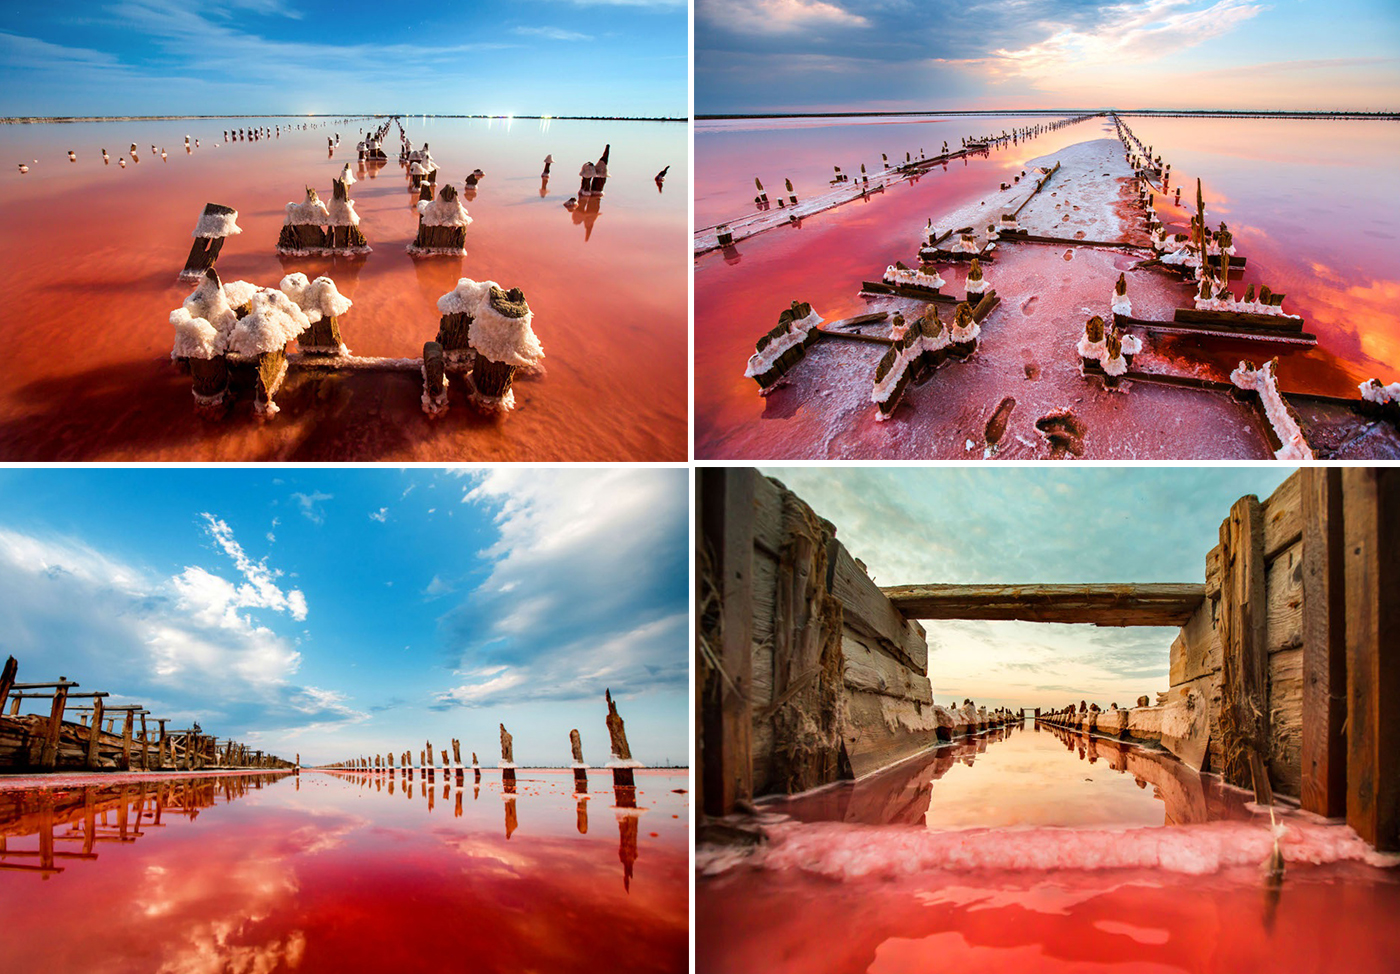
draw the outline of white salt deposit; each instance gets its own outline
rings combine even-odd
[[[305,313],[309,322],[316,322],[327,316],[338,316],[347,312],[352,305],[351,300],[340,294],[331,278],[322,276],[309,283],[303,273],[293,273],[283,278],[278,288]]]
[[[544,354],[542,347],[531,327],[533,313],[528,311],[521,319],[500,314],[490,303],[490,288],[500,286],[493,281],[475,281],[462,277],[454,290],[439,298],[438,307],[442,314],[466,313],[473,316],[469,340],[473,349],[493,362],[528,368],[537,367]]]
[[[1400,382],[1383,385],[1376,377],[1360,384],[1358,388],[1364,400],[1381,405],[1400,401]]]
[[[242,229],[236,225],[237,211],[230,213],[202,213],[191,236],[198,238],[222,238],[230,235],[242,233]]]
[[[347,187],[353,184],[357,181],[352,172],[350,164],[347,162],[342,171],[339,178]]]
[[[1282,445],[1275,453],[1276,459],[1305,460],[1315,459],[1313,453],[1279,391],[1274,373],[1274,364],[1271,360],[1258,369],[1251,371],[1243,361],[1230,375],[1232,382],[1237,388],[1254,390],[1259,394],[1266,416]]]
[[[968,279],[965,283],[965,288],[968,294],[982,294],[991,289],[990,283],[985,277],[980,279]]]
[[[252,310],[236,324],[228,339],[228,350],[241,355],[250,356],[285,349],[286,344],[295,338],[311,324],[308,318],[288,296],[280,291],[260,288],[251,299]]]
[[[886,269],[883,279],[884,284],[899,285],[936,289],[943,287],[946,283],[936,271],[931,274],[925,273],[916,268],[900,268],[890,264]]]
[[[1127,295],[1118,295],[1115,290],[1112,296],[1111,309],[1114,314],[1130,317],[1132,314],[1132,308],[1131,301]]]
[[[473,221],[462,204],[456,199],[449,201],[440,198],[430,201],[420,201],[417,205],[423,224],[427,226],[469,226]]]
[[[980,325],[975,321],[969,320],[969,324],[965,327],[960,326],[955,323],[950,330],[950,341],[953,343],[963,343],[975,340],[980,336]]]
[[[354,208],[354,201],[347,198],[343,200],[333,199],[326,207],[328,226],[359,226],[360,219]]]
[[[231,301],[229,295],[230,285],[220,286],[207,276],[202,277],[198,285],[184,301],[181,308],[192,317],[203,319],[210,323],[220,335],[226,337],[233,328],[237,319],[233,308],[243,303],[247,298],[242,301]],[[243,285],[247,282],[235,282]]]
[[[329,215],[325,203],[319,199],[296,202],[289,202],[286,206],[285,225],[307,225],[324,226],[329,224]]]
[[[1100,361],[1105,372],[1111,376],[1120,376],[1127,372],[1127,365],[1126,361],[1121,354],[1116,357],[1108,357],[1105,351],[1105,357]]]
[[[755,352],[750,358],[744,373],[746,377],[753,378],[768,372],[782,355],[791,348],[804,342],[809,332],[824,320],[813,310],[803,319],[792,322],[789,332],[770,342],[763,350]]]
[[[1080,358],[1102,361],[1106,353],[1106,340],[1101,340],[1094,342],[1089,340],[1088,336],[1085,334],[1080,337],[1076,347]]]
[[[223,351],[223,340],[217,329],[206,319],[192,316],[186,308],[182,307],[172,312],[170,316],[170,323],[175,329],[175,339],[171,358],[186,358],[211,359]]]
[[[611,752],[609,761],[605,764],[605,768],[626,768],[637,769],[646,767],[643,763],[635,759],[623,759]]]
[[[1129,333],[1124,333],[1121,338],[1121,346],[1122,354],[1126,356],[1139,354],[1142,350],[1143,346],[1142,340],[1137,336]]]

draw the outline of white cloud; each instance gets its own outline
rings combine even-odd
[[[368,514],[369,519],[382,523],[387,522],[387,507],[382,507],[379,509]]]
[[[829,27],[858,28],[870,27],[870,23],[865,17],[823,0],[710,0],[697,7],[696,15],[713,26],[738,34],[784,34]]]
[[[231,528],[223,521],[208,513],[202,513],[209,534],[229,557],[246,581],[231,594],[223,598],[222,609],[235,608],[265,608],[288,612],[296,621],[305,621],[308,610],[304,595],[300,590],[292,589],[285,592],[274,581],[279,573],[266,567],[266,559],[254,562],[235,539]],[[191,590],[208,592],[212,589],[205,580],[195,580]],[[204,572],[197,568],[186,568],[186,574]]]
[[[543,26],[521,26],[513,29],[514,33],[526,36],[537,36],[552,40],[565,41],[586,41],[592,39],[591,35],[584,34],[555,27]]]
[[[295,492],[290,496],[297,501],[303,515],[309,520],[316,524],[323,524],[325,513],[321,506],[322,502],[333,499],[333,495],[313,491],[309,494]]]

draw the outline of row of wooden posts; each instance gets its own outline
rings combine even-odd
[[[168,729],[169,718],[154,718],[144,705],[107,705],[107,691],[75,692],[80,684],[61,675],[55,682],[17,683],[18,662],[10,655],[0,673],[0,772],[31,769],[44,771],[77,767],[89,770],[197,770],[207,768],[286,768],[291,766],[278,757],[233,740],[205,734],[197,724],[184,729]],[[50,700],[49,714],[20,715],[24,700]],[[77,724],[63,719],[70,713],[77,715]],[[73,706],[75,700],[91,700],[89,705]]]
[[[614,786],[621,788],[635,787],[633,768],[637,766],[631,755],[624,724],[609,690],[605,690],[605,698],[608,708],[606,723],[610,739]],[[451,741],[452,760],[445,749],[435,752],[431,741],[425,741],[425,747],[420,750],[417,770],[432,780],[436,770],[435,754],[440,753],[442,770],[463,775],[466,767],[462,762],[460,741],[454,737]],[[329,769],[384,774],[396,773],[395,755],[391,752],[357,757],[321,766]],[[504,783],[513,788],[516,778],[512,736],[502,722],[499,726],[501,758],[500,766]],[[584,760],[581,737],[577,728],[570,731],[572,765],[576,786],[586,790],[588,767]],[[410,750],[399,754],[398,773],[411,779],[415,771]],[[471,766],[476,780],[480,781],[480,766],[477,752],[471,753]]]

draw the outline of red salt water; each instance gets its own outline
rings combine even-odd
[[[610,776],[594,770],[587,800],[574,798],[572,772],[520,770],[514,800],[503,794],[499,774],[487,771],[478,790],[468,770],[462,789],[440,773],[433,782],[308,772],[276,779],[183,778],[112,787],[0,790],[0,909],[6,917],[5,970],[131,972],[400,970],[685,971],[688,951],[688,795],[688,774],[639,770],[635,810],[617,809]],[[94,858],[58,858],[62,871],[45,876],[2,867],[39,861],[16,853],[41,847],[45,813],[55,819],[54,848],[75,854],[86,848],[85,798],[93,805]]]
[[[392,159],[378,172],[356,166],[358,133],[384,120],[233,119],[6,125],[3,139],[12,156],[30,163],[27,175],[10,165],[0,176],[0,331],[6,358],[0,377],[0,457],[7,459],[130,460],[681,460],[687,455],[686,129],[681,123],[406,118],[402,123],[417,148],[426,140],[446,182],[462,190],[465,176],[478,167],[486,173],[468,207],[467,257],[414,260],[404,252],[416,233],[415,197],[397,160],[397,127],[385,142]],[[175,280],[189,252],[192,230],[205,201],[234,206],[244,233],[228,238],[216,266],[222,278],[274,287],[286,273],[329,274],[355,306],[340,320],[344,342],[358,356],[415,357],[438,330],[437,299],[465,275],[525,291],[545,353],[546,377],[516,381],[517,410],[503,417],[480,416],[454,387],[449,414],[432,424],[422,415],[418,373],[347,375],[326,380],[292,375],[277,400],[283,411],[269,424],[255,422],[246,403],[221,423],[202,422],[194,414],[189,382],[168,360],[174,332],[166,319],[193,287]],[[301,200],[308,184],[324,198],[347,160],[360,181],[349,188],[373,252],[362,260],[277,257],[274,252],[287,201]],[[596,212],[570,211],[561,204],[579,191],[579,165],[596,159],[610,142],[610,178]],[[283,125],[281,138],[223,143],[224,128]],[[556,160],[547,184],[540,176],[547,153]],[[672,167],[660,192],[652,177],[668,164]],[[328,159],[326,139],[339,132],[340,146]],[[187,155],[184,134],[201,143]],[[321,126],[286,132],[287,124]]]
[[[738,243],[736,252],[707,254],[696,261],[696,456],[711,458],[954,456],[980,446],[980,428],[1002,394],[1024,399],[1026,385],[1007,372],[1004,390],[972,400],[951,396],[942,375],[921,391],[913,423],[874,424],[867,401],[860,419],[852,419],[853,397],[865,403],[879,350],[824,343],[808,356],[821,360],[800,368],[803,386],[763,400],[743,370],[756,338],[772,326],[778,312],[792,299],[807,301],[828,321],[865,312],[869,303],[858,295],[861,280],[873,280],[894,260],[912,261],[919,229],[929,220],[983,198],[1031,160],[1075,143],[1114,135],[1103,119],[1091,119],[933,172],[880,194]],[[1105,457],[1266,457],[1268,450],[1246,414],[1219,396],[1136,384],[1126,401],[1079,382],[1088,406],[1064,400],[1106,436],[1090,453]],[[710,123],[697,123],[697,163],[705,179],[697,198],[731,218],[752,209],[750,169],[774,159],[815,172],[846,156],[858,158],[891,143],[937,148],[923,119],[882,126],[830,123],[795,136],[786,128],[709,132]],[[1390,374],[1378,360],[1348,352],[1348,340],[1319,320],[1320,351],[1305,353],[1193,337],[1160,341],[1156,369],[1223,379],[1241,358],[1259,359],[1282,351],[1283,388],[1321,390],[1354,397],[1357,376]],[[1096,279],[1076,286],[1076,276],[1104,273],[1111,279],[1134,262],[1126,256],[1083,249],[1065,268],[1065,282],[1048,281],[1033,304],[999,307],[995,321],[1006,321],[1010,348],[1040,370],[1056,362],[1073,368],[1072,341],[1048,343],[1046,331],[1082,330],[1084,295],[1107,293]],[[1320,131],[1346,132],[1352,178],[1316,183],[1300,177],[1288,160],[1256,151],[1249,164],[1263,186],[1326,192],[1324,207],[1340,199],[1342,211],[1371,208],[1370,179],[1387,158],[1395,127],[1371,122],[1310,122]],[[1239,243],[1251,266],[1295,299],[1302,293],[1279,267],[1284,258],[1307,265],[1314,236],[1294,237],[1286,224],[1270,228],[1267,207],[1239,208],[1250,239]],[[1376,262],[1371,239],[1329,233],[1338,265],[1389,280],[1400,279],[1394,252]],[[1400,333],[1400,321],[1389,311],[1367,317],[1371,344]],[[1033,120],[991,117],[946,122],[980,131],[998,130]],[[1002,453],[1006,456],[1036,455],[1033,442]],[[1155,147],[1175,160],[1171,143]],[[991,277],[1013,268],[999,262]],[[1015,260],[1014,247],[1001,260]]]
[[[765,813],[791,816],[770,826],[773,843],[748,863],[723,869],[718,859],[696,879],[697,971],[908,972],[935,970],[1094,972],[1379,972],[1392,970],[1400,939],[1392,919],[1400,905],[1400,871],[1366,864],[1354,832],[1295,810],[1280,809],[1286,870],[1282,886],[1270,889],[1260,865],[1273,847],[1268,818],[1246,802],[1249,796],[1148,749],[1029,723],[953,744],[871,778],[764,805]]]

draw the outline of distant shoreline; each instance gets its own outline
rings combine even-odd
[[[942,116],[1058,116],[1112,112],[1124,116],[1271,118],[1296,119],[1363,119],[1400,120],[1400,112],[1354,112],[1344,111],[1328,112],[1220,110],[1134,109],[1027,109],[1013,110],[885,111],[863,111],[795,113],[696,114],[695,120],[727,120],[807,118]]]
[[[122,116],[26,116],[0,117],[0,124],[32,124],[55,123],[159,121],[166,120],[268,119],[283,118],[293,119],[374,118],[475,118],[488,119],[563,120],[637,122],[688,122],[689,118],[679,117],[570,116],[515,115],[510,116],[475,114],[454,115],[377,113],[365,114],[332,113],[328,114],[279,115],[275,114]]]

